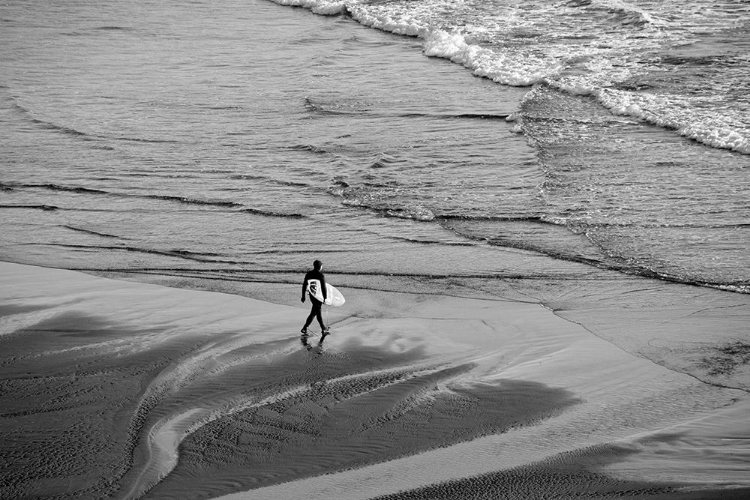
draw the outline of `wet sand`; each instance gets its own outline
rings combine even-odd
[[[597,337],[575,321],[593,317],[604,324],[602,311],[568,311],[556,314],[536,303],[345,290],[350,306],[329,311],[333,333],[324,340],[314,335],[302,343],[298,331],[307,309],[236,296],[100,278],[69,271],[0,263],[0,317],[1,497],[112,498],[498,498],[745,498],[750,492],[750,403],[741,370],[720,385],[674,369],[689,362],[690,355],[658,363],[627,351],[638,338],[626,316],[615,316],[623,335],[614,340]],[[647,340],[661,356],[669,342],[680,352],[679,341],[667,327],[661,343]],[[297,297],[297,286],[289,286],[289,296]],[[682,315],[670,310],[674,325]]]

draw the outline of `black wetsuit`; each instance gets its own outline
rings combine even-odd
[[[322,330],[326,329],[322,316],[322,312],[321,311],[323,303],[317,299],[311,294],[309,294],[312,308],[303,328],[304,332],[312,322],[316,317]],[[309,280],[319,280],[324,300],[327,298],[327,292],[324,274],[319,270],[310,270],[305,276],[302,287],[302,300],[304,303],[305,295],[308,290],[308,284]]]

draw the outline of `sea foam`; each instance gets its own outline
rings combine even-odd
[[[590,95],[615,115],[630,116],[664,128],[675,130],[683,136],[713,147],[731,150],[750,155],[750,130],[732,118],[702,106],[698,99],[674,95],[661,95],[653,93],[627,91],[598,85],[591,80],[585,78],[561,79],[548,79],[546,83],[555,88],[575,95]]]
[[[710,146],[750,154],[750,131],[741,121],[704,105],[696,98],[633,92],[615,88],[620,84],[649,70],[649,66],[637,65],[635,54],[646,49],[657,49],[666,41],[680,39],[677,35],[663,33],[668,23],[652,13],[618,0],[604,0],[587,4],[584,9],[617,15],[620,22],[637,26],[644,36],[633,38],[603,33],[599,34],[600,43],[591,45],[539,45],[536,51],[522,47],[494,44],[490,47],[481,42],[520,26],[517,20],[505,23],[495,18],[489,31],[473,25],[447,26],[439,21],[435,13],[441,11],[439,2],[416,5],[371,5],[353,4],[346,8],[352,17],[362,24],[384,31],[423,39],[423,51],[426,56],[448,59],[471,70],[473,74],[509,86],[531,86],[542,82],[571,94],[592,96],[614,114],[630,116],[664,128],[675,130],[682,135]]]
[[[337,15],[342,13],[345,8],[345,2],[341,1],[311,0],[271,0],[280,5],[306,8],[319,15]]]
[[[520,53],[498,53],[491,49],[467,43],[463,35],[446,33],[440,30],[430,32],[426,38],[424,46],[424,53],[428,56],[445,58],[471,69],[473,74],[487,78],[502,84],[514,86],[530,86],[556,74],[564,67],[554,59],[540,58],[533,55]]]

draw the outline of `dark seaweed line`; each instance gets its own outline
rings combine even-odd
[[[67,135],[78,138],[85,141],[93,141],[99,139],[111,139],[124,141],[150,143],[168,143],[179,144],[181,141],[166,139],[150,139],[123,137],[114,137],[103,135],[86,133],[73,128],[47,121],[34,117],[31,111],[14,101],[14,108],[27,117],[30,122],[44,129],[55,131]],[[118,29],[127,29],[125,28],[115,28]]]
[[[446,119],[450,120],[461,119],[498,120],[506,120],[511,114],[473,113],[460,113],[456,114],[444,113],[390,113],[386,111],[378,110],[374,111],[368,107],[363,107],[359,109],[345,110],[326,108],[325,104],[317,103],[309,98],[304,98],[304,105],[308,112],[326,115],[338,115],[355,116],[360,115],[401,118],[417,118],[440,119]]]
[[[0,183],[0,188],[6,190],[11,191],[20,188],[38,188],[56,191],[103,194],[109,194],[108,192],[96,189],[81,187],[74,187],[64,186],[52,183]]]
[[[14,184],[0,183],[0,189],[8,191],[26,188],[99,195],[112,196],[127,198],[150,199],[169,201],[195,205],[228,208],[240,208],[239,212],[268,217],[299,218],[306,218],[301,213],[285,213],[249,208],[237,202],[227,201],[201,200],[187,197],[168,195],[152,195],[117,193],[97,189],[67,186],[51,183],[38,183]],[[62,208],[52,205],[0,205],[0,208],[32,208],[46,210],[57,210]],[[81,210],[79,209],[65,209],[69,210]]]
[[[103,233],[98,232],[81,228],[79,228],[67,225],[62,225],[62,227],[75,231],[93,235],[108,238],[120,238],[119,236]]]
[[[250,208],[245,208],[239,211],[243,212],[266,217],[276,217],[296,219],[303,219],[307,216],[297,213],[288,213],[274,212],[256,209]]]
[[[603,228],[634,227],[643,228],[688,229],[704,228],[709,229],[733,229],[750,227],[750,223],[735,223],[706,225],[702,224],[670,224],[648,223],[610,223],[606,222],[588,223],[573,221],[557,222],[543,215],[519,216],[482,216],[451,214],[435,214],[434,219],[428,221],[439,221],[450,222],[454,221],[469,222],[497,222],[542,224],[563,227],[569,226],[576,228]],[[408,212],[408,210],[396,208],[384,208],[361,205],[358,207],[368,209],[385,216],[390,216],[394,213]],[[419,222],[421,219],[413,219]]]
[[[0,209],[28,209],[48,211],[54,211],[59,209],[59,207],[52,205],[16,205],[0,204]]]
[[[200,253],[177,249],[173,250],[160,250],[143,248],[128,246],[115,246],[93,245],[69,244],[45,243],[31,243],[28,245],[43,246],[48,246],[77,249],[92,250],[105,250],[134,252],[174,257],[204,263],[220,264],[223,263],[234,265],[244,264],[242,262],[232,261],[218,261],[214,259],[200,257],[222,257],[222,255],[213,253]]]

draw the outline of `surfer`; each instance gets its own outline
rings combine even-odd
[[[319,284],[324,302],[327,296],[325,277],[321,270],[323,265],[320,260],[315,260],[313,264],[314,269],[306,273],[302,287],[302,294],[301,301],[305,303],[305,294],[308,293],[312,305],[310,313],[301,331],[302,335],[307,335],[307,328],[312,322],[314,318],[317,318],[321,328],[323,336],[327,335],[330,331],[326,327],[323,320],[321,311],[323,303],[314,297],[316,290],[312,289]],[[310,283],[311,280],[318,280],[314,282]]]

